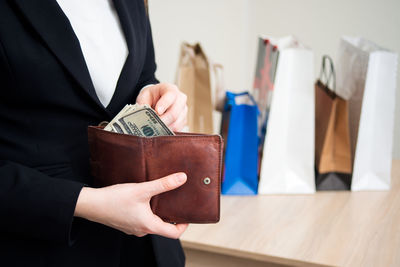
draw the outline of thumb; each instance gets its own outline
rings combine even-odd
[[[151,92],[152,91],[147,88],[143,88],[142,90],[137,97],[136,102],[136,103],[141,104],[147,104],[151,106],[154,104],[153,101],[153,97]]]
[[[166,176],[162,178],[147,182],[142,183],[142,185],[146,188],[143,190],[147,190],[150,196],[152,196],[165,192],[170,191],[179,187],[185,183],[187,179],[187,177],[185,173],[179,172],[181,173],[176,173]]]

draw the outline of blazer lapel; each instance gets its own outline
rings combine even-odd
[[[87,93],[91,99],[104,109],[96,94],[88,69],[83,56],[79,41],[76,36],[69,21],[55,0],[14,0],[27,19],[45,42],[49,48],[70,73],[79,84]]]
[[[132,9],[127,6],[126,0],[114,0],[114,5],[117,12],[122,29],[126,40],[129,53],[120,74],[116,87],[114,94],[108,106],[107,105],[107,110],[112,114],[117,112],[125,105],[127,100],[131,102],[131,99],[128,99],[131,94],[134,87],[136,77],[135,74],[137,73],[136,68],[135,62],[136,42],[135,27],[133,26],[133,22],[128,11]]]

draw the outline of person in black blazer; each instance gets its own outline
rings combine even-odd
[[[0,0],[0,232],[0,266],[178,266],[184,266],[184,254],[178,239],[188,225],[174,225],[165,223],[151,212],[148,202],[152,195],[176,188],[186,181],[185,174],[173,174],[167,177],[147,183],[118,185],[97,189],[91,188],[92,178],[90,174],[87,135],[87,127],[103,121],[110,121],[126,104],[138,102],[150,104],[161,114],[161,118],[174,130],[181,128],[186,118],[186,98],[175,86],[168,84],[159,84],[154,75],[156,67],[150,25],[142,0],[115,0],[114,4],[120,20],[128,48],[129,54],[123,67],[111,102],[106,108],[100,103],[86,65],[79,42],[68,19],[55,0]],[[144,86],[152,84],[140,91]]]

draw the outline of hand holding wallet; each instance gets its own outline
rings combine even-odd
[[[138,183],[157,179],[176,172],[183,172],[187,174],[187,182],[182,186],[174,190],[154,196],[150,203],[153,212],[165,221],[176,223],[215,223],[219,221],[220,213],[220,195],[221,173],[223,140],[219,135],[208,135],[184,133],[178,133],[174,136],[159,136],[148,138],[105,131],[100,127],[88,126],[88,136],[91,158],[91,168],[95,185],[99,187],[122,183]]]

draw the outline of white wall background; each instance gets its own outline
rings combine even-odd
[[[230,90],[236,91],[247,90],[252,87],[257,48],[257,36],[261,34],[279,37],[291,34],[295,35],[315,52],[316,78],[319,72],[321,56],[326,53],[336,58],[339,42],[341,35],[361,36],[371,40],[386,48],[400,53],[400,0],[281,0],[277,1],[269,0],[149,0],[149,8],[158,66],[157,77],[163,81],[174,82],[180,45],[181,41],[195,42],[199,41],[208,55],[211,59],[224,65],[226,86]],[[396,116],[395,123],[394,158],[400,158],[400,68],[397,76]]]

